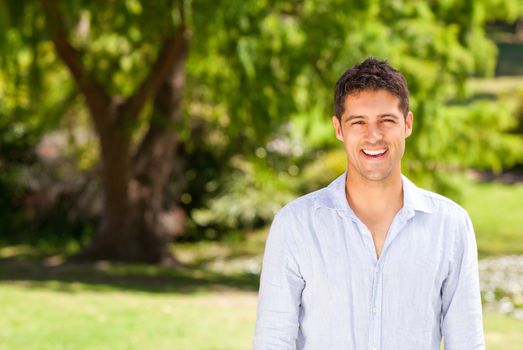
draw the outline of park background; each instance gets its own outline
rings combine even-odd
[[[523,349],[523,1],[499,0],[368,1],[310,0],[198,0],[26,1],[0,0],[0,349],[249,349],[253,333],[259,275],[267,228],[277,209],[293,198],[326,185],[345,169],[345,156],[331,129],[333,85],[345,69],[369,56],[386,59],[405,74],[411,91],[411,108],[415,113],[414,134],[408,140],[403,169],[417,184],[449,196],[468,210],[475,226],[479,252],[486,339],[489,350]]]

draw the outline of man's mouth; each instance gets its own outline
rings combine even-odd
[[[378,158],[384,155],[387,151],[386,147],[381,149],[362,149],[363,154],[368,157],[374,158]]]

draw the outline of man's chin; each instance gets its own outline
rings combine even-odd
[[[364,179],[368,181],[376,182],[380,182],[388,180],[392,177],[392,172],[390,171],[370,171],[362,174]]]

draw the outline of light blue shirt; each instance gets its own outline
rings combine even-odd
[[[396,215],[390,227],[381,255],[377,258],[371,234],[348,205],[345,195],[345,173],[325,188],[299,198],[282,208],[274,219],[266,245],[261,277],[258,310],[253,349],[289,349],[418,350],[439,350],[442,335],[446,350],[484,349],[481,302],[479,285],[476,242],[470,218],[463,208],[445,197],[418,188],[404,176],[403,181],[404,206]]]

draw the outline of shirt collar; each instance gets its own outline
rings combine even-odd
[[[355,215],[351,208],[349,206],[346,199],[345,192],[346,172],[345,172],[337,178],[326,187],[325,191],[321,191],[315,202],[315,208],[320,208],[320,207],[333,209],[351,216]],[[427,213],[432,213],[432,208],[431,201],[424,195],[423,191],[415,185],[406,177],[402,175],[404,199],[404,209],[408,212],[420,211]]]
[[[429,213],[433,212],[433,206],[429,196],[425,195],[424,190],[419,188],[406,177],[407,176],[402,175],[403,188],[404,196],[404,207],[411,209],[415,211],[419,211]]]

